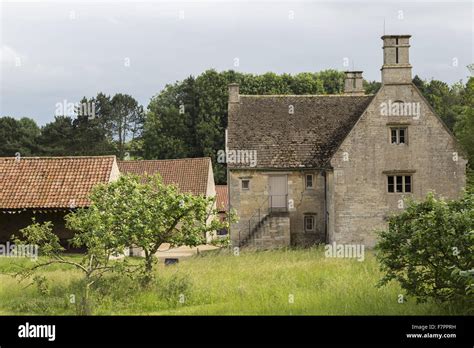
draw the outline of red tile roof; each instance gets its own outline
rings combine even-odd
[[[89,202],[88,197],[93,186],[99,183],[108,183],[116,156],[96,156],[94,157],[26,157],[20,158],[0,157],[0,209],[41,208],[67,208],[88,206]]]
[[[218,211],[220,212],[224,212],[228,210],[228,186],[226,185],[216,185],[217,206]]]
[[[160,174],[165,184],[175,184],[184,192],[190,192],[196,195],[206,195],[208,186],[209,176],[209,171],[211,167],[211,159],[207,157],[205,158],[192,158],[165,160],[155,160],[119,161],[118,164],[121,174],[152,175],[156,173]]]

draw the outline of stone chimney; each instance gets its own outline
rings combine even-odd
[[[409,62],[409,49],[410,45],[409,43],[410,35],[382,35],[383,45],[383,54],[384,60],[382,68],[382,84],[410,84],[412,81],[412,73],[411,71],[412,67]]]
[[[362,75],[362,71],[346,71],[345,74],[344,90],[344,94],[351,95],[364,95],[363,80]]]
[[[228,102],[231,103],[238,103],[239,101],[239,84],[235,83],[228,84],[229,96]]]

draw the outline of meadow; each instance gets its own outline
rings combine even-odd
[[[398,284],[393,282],[382,288],[375,287],[381,276],[375,256],[370,252],[365,254],[365,260],[361,262],[355,259],[325,258],[323,248],[291,249],[269,251],[243,251],[237,256],[223,249],[205,253],[181,260],[179,264],[167,266],[159,264],[156,270],[156,279],[148,289],[141,289],[136,280],[123,276],[110,275],[97,284],[93,292],[93,315],[446,315],[471,314],[459,306],[430,303],[417,304],[414,299],[406,298]],[[0,258],[0,315],[75,315],[80,295],[79,286],[80,272],[63,265],[54,265],[38,273],[46,280],[30,286],[31,281],[18,282],[12,275],[20,266],[33,262],[26,259]]]

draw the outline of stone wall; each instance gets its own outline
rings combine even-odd
[[[465,185],[465,170],[467,161],[462,157],[461,151],[443,123],[435,116],[432,110],[412,84],[405,85],[384,85],[335,154],[331,162],[334,170],[329,179],[334,181],[334,188],[328,193],[329,221],[329,242],[348,243],[361,243],[371,247],[376,243],[374,229],[386,227],[386,220],[390,213],[401,211],[404,207],[403,198],[423,199],[430,190],[441,196],[453,199],[458,197]],[[397,173],[411,171],[413,180],[411,193],[387,193],[387,173]],[[418,103],[420,110],[419,115],[392,116],[382,115],[382,105],[391,101],[402,101],[406,103]],[[408,128],[408,139],[406,144],[390,144],[390,127],[398,125]]]
[[[269,249],[290,246],[290,218],[288,213],[278,213],[267,218],[257,233],[252,237],[247,245],[250,247],[254,247],[260,249]]]
[[[269,176],[277,174],[286,174],[288,179],[288,208],[290,239],[287,244],[302,246],[310,245],[324,241],[325,229],[324,178],[319,171],[304,170],[292,171],[239,170],[231,168],[229,175],[230,204],[232,209],[235,209],[239,217],[239,222],[232,224],[230,234],[234,245],[238,245],[239,237],[243,239],[249,232],[249,220],[260,208],[262,217],[269,212]],[[304,218],[306,214],[315,216],[315,224],[316,228],[314,232],[304,232]],[[314,189],[305,189],[305,173],[313,174]],[[241,185],[241,179],[250,179],[250,190],[242,190]]]

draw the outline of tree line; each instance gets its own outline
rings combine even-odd
[[[112,97],[99,92],[95,98],[82,98],[81,103],[93,105],[93,114],[77,112],[73,115],[56,115],[53,121],[40,127],[30,118],[16,119],[12,117],[0,117],[0,156],[13,156],[18,153],[22,156],[68,156],[113,154],[121,158],[165,159],[208,156],[212,158],[216,183],[226,183],[225,164],[216,163],[217,152],[224,149],[227,114],[228,83],[239,82],[241,94],[338,94],[343,92],[344,73],[334,70],[326,70],[316,73],[284,74],[266,73],[261,75],[241,73],[230,70],[220,72],[208,70],[196,77],[191,76],[181,81],[166,85],[163,90],[151,98],[146,110],[131,95],[117,94]],[[415,76],[413,81],[437,113],[456,136],[466,151],[472,167],[474,162],[474,117],[473,113],[474,99],[474,78],[470,78],[467,83],[459,82],[450,85],[438,80],[427,81]],[[380,87],[380,82],[364,81],[364,88],[367,94],[374,94]]]

